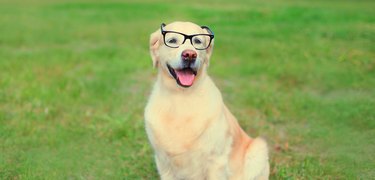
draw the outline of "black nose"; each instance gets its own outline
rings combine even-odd
[[[189,50],[184,50],[181,55],[182,59],[185,61],[191,61],[192,64],[196,59],[197,57],[197,53],[193,50],[191,50],[187,49]]]

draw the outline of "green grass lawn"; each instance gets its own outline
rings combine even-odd
[[[144,130],[143,112],[156,72],[152,67],[148,49],[149,34],[159,28],[160,23],[178,20],[186,20],[209,26],[215,33],[215,48],[210,67],[209,73],[223,94],[225,102],[239,120],[242,127],[252,136],[264,136],[269,143],[271,160],[271,179],[374,179],[375,173],[375,1],[250,1],[244,0],[203,2],[196,0],[177,3],[137,2],[114,2],[62,1],[47,2],[29,1],[8,1],[0,2],[0,179],[158,179],[151,148]]]

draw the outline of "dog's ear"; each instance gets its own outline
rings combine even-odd
[[[209,65],[209,61],[211,57],[213,50],[214,43],[214,39],[212,39],[212,41],[210,45],[206,50],[206,53],[207,65]]]
[[[159,56],[158,51],[157,51],[160,45],[160,41],[161,33],[159,29],[150,35],[150,39],[149,43],[150,47],[150,52],[153,63],[153,67],[157,67],[159,62]]]
[[[205,62],[208,66],[209,65],[209,61],[213,51],[214,43],[214,39],[212,39],[212,40],[209,47],[206,50],[206,58]],[[211,30],[206,26],[202,26],[202,29],[206,32],[204,33],[213,34]],[[209,42],[209,39],[208,40]]]

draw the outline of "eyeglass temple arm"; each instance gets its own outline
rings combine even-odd
[[[207,26],[201,26],[202,29],[206,29],[210,34],[214,35],[213,31]]]
[[[167,24],[163,23],[161,25],[161,30],[163,33],[163,27],[167,26],[165,25]]]

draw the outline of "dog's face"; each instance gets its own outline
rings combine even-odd
[[[155,32],[151,34],[150,43],[150,51],[154,66],[158,68],[163,82],[170,87],[187,88],[192,86],[204,75],[206,67],[208,66],[210,56],[211,56],[213,45],[213,33],[206,27],[201,27],[195,24],[188,22],[175,22],[165,26],[163,26]]]

